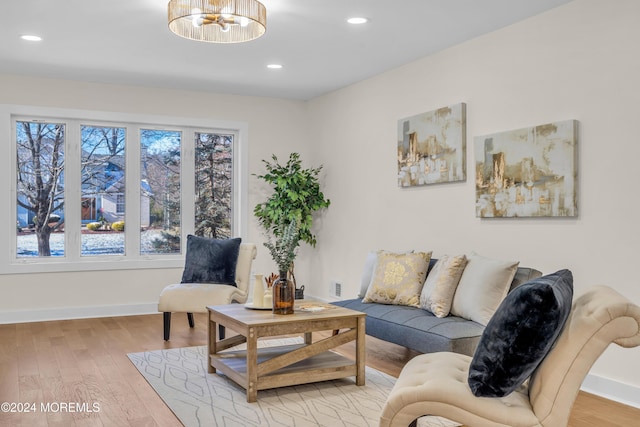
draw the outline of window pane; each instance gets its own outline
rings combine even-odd
[[[64,154],[65,124],[41,123],[18,121],[16,125],[17,171],[17,249],[16,253],[18,257],[51,256],[64,256]]]
[[[195,174],[196,178],[195,189],[196,193],[195,208],[195,234],[202,237],[225,238],[231,237],[232,224],[231,219],[232,196],[233,136],[210,133],[195,132]]]
[[[180,177],[181,159],[181,131],[148,130],[142,129],[141,134],[141,191],[140,198],[141,220],[141,242],[140,251],[144,254],[180,253],[181,247],[180,231],[181,221]]]
[[[81,145],[82,149],[81,172],[82,209],[81,256],[125,254],[124,227],[119,227],[113,223],[124,223],[125,213],[124,199],[125,189],[125,128],[117,127],[100,127],[82,125],[81,130]]]

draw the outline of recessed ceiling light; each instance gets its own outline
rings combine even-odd
[[[363,17],[354,17],[347,19],[347,21],[350,24],[363,24],[368,22],[368,19]]]
[[[280,69],[284,67],[280,64],[269,64],[268,63],[267,68],[272,69]]]
[[[41,37],[34,35],[23,35],[20,37],[24,40],[29,41],[41,41],[42,39]]]

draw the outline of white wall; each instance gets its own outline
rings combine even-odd
[[[434,256],[473,252],[501,259],[515,259],[548,273],[567,267],[574,273],[576,294],[595,284],[608,284],[640,304],[640,289],[634,267],[640,250],[640,200],[637,189],[640,152],[638,125],[640,111],[640,57],[637,44],[640,39],[640,2],[633,0],[606,2],[595,0],[577,0],[559,8],[309,102],[314,159],[326,167],[325,192],[333,203],[322,219],[313,271],[313,293],[328,300],[330,280],[342,280],[345,297],[355,297],[366,252],[376,248],[434,250]],[[475,217],[473,137],[567,119],[579,120],[579,217],[559,219],[480,219]],[[403,189],[396,185],[396,120],[459,102],[467,104],[467,182]],[[640,407],[640,348],[630,350],[611,347],[592,369],[592,385],[602,394],[616,394],[624,400],[630,390],[636,392],[629,400]]]
[[[290,152],[299,151],[305,161],[308,156],[304,137],[308,126],[305,103],[297,101],[155,89],[0,75],[0,104],[11,104],[174,117],[182,117],[248,123],[249,165],[250,173],[265,172],[260,159],[269,158],[274,153],[285,160]],[[39,274],[0,275],[0,323],[78,317],[86,317],[156,311],[158,296],[163,287],[180,280],[182,268],[158,269]],[[247,236],[243,240],[258,243],[258,256],[254,263],[254,271],[275,272],[276,268],[262,244],[263,236],[253,215],[249,212]],[[253,206],[262,201],[267,188],[250,175],[248,205],[252,213]],[[10,200],[9,185],[0,186],[0,199]],[[2,144],[11,144],[10,135],[2,135]],[[299,265],[302,272],[310,270],[302,259]],[[5,209],[0,218],[10,218],[10,212]],[[14,178],[4,175],[4,183]]]

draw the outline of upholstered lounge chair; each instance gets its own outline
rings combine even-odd
[[[171,312],[186,312],[190,328],[194,327],[193,313],[207,313],[206,307],[212,305],[220,305],[234,303],[245,303],[248,298],[248,291],[253,260],[257,253],[256,245],[252,243],[241,243],[239,249],[235,277],[236,287],[223,284],[197,283],[186,283],[172,284],[164,288],[159,297],[158,311],[163,312],[164,328],[164,341],[169,340],[170,334]],[[224,338],[224,330],[220,329],[220,336]]]
[[[595,361],[612,342],[628,349],[640,345],[640,308],[611,288],[603,286],[596,286],[574,300],[570,314],[564,328],[555,345],[527,382],[514,392],[500,398],[474,396],[467,381],[471,357],[460,354],[445,352],[420,355],[409,361],[402,371],[383,409],[379,426],[409,426],[422,415],[436,415],[473,427],[525,427],[537,426],[552,427],[567,426],[572,407],[582,382]]]

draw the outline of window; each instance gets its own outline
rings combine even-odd
[[[17,252],[19,257],[40,255],[59,257],[64,256],[64,234],[51,236],[56,231],[61,229],[61,215],[64,205],[64,179],[65,123],[48,123],[17,121],[15,127],[15,139],[17,166],[16,183],[16,208],[18,241]],[[20,238],[25,228],[40,231],[37,233]],[[50,249],[53,243],[54,249]]]
[[[125,208],[125,198],[124,194],[116,194],[116,214],[121,215],[123,215],[125,211],[124,206]]]
[[[112,268],[128,268],[177,267],[183,264],[182,252],[187,234],[221,238],[242,235],[242,218],[246,217],[243,160],[238,153],[246,153],[239,142],[246,125],[224,126],[211,122],[178,120],[159,117],[144,117],[149,121],[133,120],[131,116],[109,114],[109,120],[100,118],[107,113],[56,111],[60,114],[29,115],[12,111],[27,108],[5,107],[12,126],[13,156],[16,160],[13,178],[15,193],[15,218],[7,223],[16,224],[14,245],[8,260],[1,265],[2,272],[84,270],[93,268],[98,261],[102,270],[112,262]]]
[[[147,242],[141,245],[141,253],[157,254],[162,253],[179,253],[181,240],[180,230],[181,220],[181,147],[182,133],[178,131],[143,129],[141,133],[141,185],[140,203],[141,211],[141,230],[140,234],[141,242]]]
[[[111,225],[116,222],[125,220],[125,207],[124,193],[126,186],[125,150],[126,142],[126,127],[87,125],[80,125],[81,141],[81,180],[80,187],[82,200],[90,200],[92,205],[91,213],[96,216],[87,215],[87,209],[81,208],[81,256],[120,255],[125,253],[125,244],[123,232],[116,232]],[[44,256],[40,252],[36,256]],[[18,249],[20,244],[20,239],[18,239]]]
[[[226,238],[231,237],[231,229],[232,167],[233,139],[232,135],[195,132],[195,159],[196,199],[195,203],[196,211],[195,215],[196,219],[195,235],[206,236],[216,238]]]

